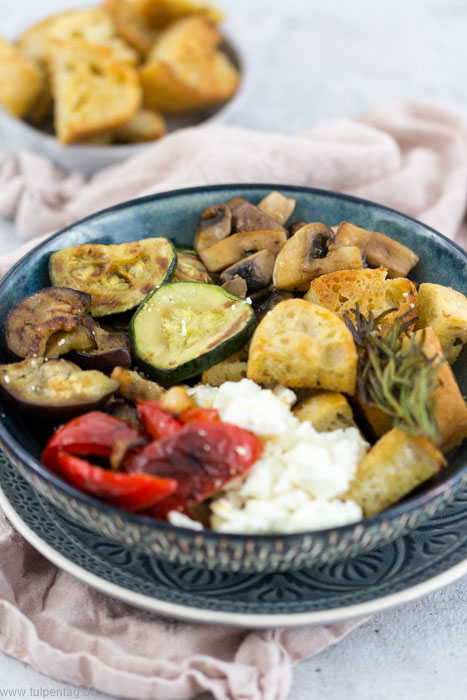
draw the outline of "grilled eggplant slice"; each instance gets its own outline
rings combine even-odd
[[[86,326],[91,332],[95,344],[94,348],[87,350],[77,350],[70,354],[69,359],[77,364],[84,369],[95,369],[104,372],[111,372],[113,368],[118,366],[126,368],[130,367],[132,362],[129,339],[125,333],[116,333],[110,332],[101,327],[95,320],[90,317],[84,321]]]
[[[153,292],[140,306],[133,318],[130,331],[133,354],[140,367],[150,376],[164,385],[171,385],[197,375],[242,348],[252,335],[256,325],[255,315],[249,303],[231,295],[219,286],[187,282],[168,283]]]
[[[4,328],[4,338],[8,356],[12,359],[17,360],[33,356],[44,356],[55,358],[74,349],[84,350],[94,348],[92,333],[81,324],[91,304],[91,295],[73,289],[57,287],[48,287],[24,299],[14,306],[9,313]]]
[[[53,286],[66,286],[91,294],[91,314],[98,317],[123,312],[135,307],[156,287],[170,279],[176,264],[176,252],[173,245],[168,239],[161,237],[114,245],[87,244],[61,249],[50,255],[49,270]]]
[[[178,281],[190,281],[206,283],[212,283],[213,281],[204,264],[194,250],[192,253],[188,250],[177,250],[177,264],[172,279],[173,282]]]
[[[62,359],[47,360],[41,357],[32,357],[17,363],[0,365],[0,389],[5,399],[24,412],[38,414],[43,418],[62,421],[80,413],[100,408],[119,387],[118,381],[109,378],[104,374],[94,370],[84,371],[73,363]]]

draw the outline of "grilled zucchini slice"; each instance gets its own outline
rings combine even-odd
[[[177,262],[177,256],[174,246],[168,239],[161,237],[114,245],[86,244],[62,249],[52,253],[49,262],[49,273],[53,286],[67,287],[91,294],[91,315],[98,317],[123,312],[134,308],[155,288],[170,279]]]
[[[133,317],[130,328],[130,337],[134,358],[142,369],[159,383],[167,386],[197,375],[242,348],[252,335],[256,326],[256,318],[250,303],[233,296],[217,285],[192,282],[175,282],[163,285],[150,294],[142,303]]]

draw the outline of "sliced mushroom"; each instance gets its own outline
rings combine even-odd
[[[103,328],[93,319],[89,316],[84,322],[87,327],[91,332],[96,346],[92,349],[76,350],[70,354],[69,359],[77,364],[84,369],[94,369],[104,372],[108,372],[117,366],[127,368],[131,366],[132,362],[129,339],[125,333],[115,333],[107,331]]]
[[[292,236],[277,256],[273,274],[274,286],[279,289],[294,291],[306,291],[314,278],[332,271],[343,269],[361,269],[363,265],[361,254],[357,247],[340,248],[335,245],[335,234],[331,228],[322,223],[312,223],[303,227]]]
[[[295,209],[296,199],[287,197],[277,191],[273,191],[264,198],[261,201],[258,205],[258,209],[275,219],[284,226],[286,222],[290,217]]]
[[[308,222],[303,221],[299,221],[291,224],[288,229],[290,237],[291,236],[292,236],[300,229],[308,224]]]
[[[242,257],[261,250],[267,249],[276,254],[280,251],[287,241],[287,235],[285,229],[280,230],[269,230],[253,231],[234,234],[210,247],[200,251],[200,256],[209,272],[218,272],[239,261]]]
[[[222,203],[206,208],[201,214],[200,220],[194,241],[194,248],[197,252],[214,244],[230,235],[231,231],[232,219],[231,211],[228,205]]]
[[[17,363],[0,365],[0,388],[5,398],[21,411],[38,414],[42,417],[52,420],[64,420],[74,415],[101,407],[118,388],[118,382],[95,370],[84,371],[73,363],[62,359],[47,360],[42,357],[32,357]]]
[[[389,278],[405,277],[420,259],[414,251],[395,240],[381,233],[364,229],[347,222],[342,222],[338,228],[337,239],[342,246],[357,246],[369,266],[374,268],[383,267],[387,269]]]
[[[275,256],[270,250],[264,249],[243,258],[238,262],[230,266],[223,271],[221,275],[221,280],[225,282],[238,275],[246,281],[248,293],[257,291],[265,287],[271,282],[275,260]]]
[[[246,298],[247,292],[247,284],[244,278],[240,277],[239,275],[235,275],[234,277],[224,282],[221,286],[229,293],[242,299]]]
[[[226,203],[232,212],[232,232],[238,233],[267,230],[285,230],[283,226],[274,218],[263,212],[259,208],[242,198],[236,198]]]
[[[258,320],[260,320],[273,308],[280,302],[293,298],[293,293],[285,291],[281,291],[276,289],[266,291],[268,292],[253,300],[253,307]]]
[[[82,328],[82,321],[91,304],[91,298],[89,294],[62,287],[49,287],[25,298],[11,309],[6,320],[4,332],[6,348],[9,356],[14,360],[34,356],[49,356],[56,357],[69,351],[74,348],[95,347],[90,332]]]

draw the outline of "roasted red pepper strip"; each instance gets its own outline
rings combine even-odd
[[[133,450],[147,444],[148,438],[144,432],[136,426],[123,420],[99,411],[93,411],[73,419],[57,430],[47,444],[42,455],[42,461],[45,466],[55,471],[58,467],[57,455],[61,450],[76,456],[89,456],[111,458],[113,454],[123,456],[128,455]]]
[[[220,418],[217,409],[205,409],[198,407],[187,408],[183,413],[180,414],[179,419],[181,422],[186,423],[196,421],[201,421],[211,423],[215,423],[220,422]]]
[[[125,461],[125,467],[129,473],[149,473],[163,478],[172,477],[179,483],[175,493],[151,508],[151,512],[155,517],[164,518],[170,510],[183,510],[188,506],[202,501],[223,487],[227,482],[246,471],[261,455],[263,447],[256,435],[235,425],[224,423],[210,423],[197,421],[188,423],[175,434],[151,443]]]
[[[167,479],[147,474],[137,474],[117,473],[92,464],[84,460],[64,452],[59,452],[56,456],[57,471],[66,477],[67,481],[80,490],[103,499],[115,506],[132,511],[145,510],[174,492],[177,487],[177,482],[173,479]]]
[[[177,432],[182,428],[183,424],[169,413],[163,410],[157,401],[153,400],[148,400],[143,402],[138,402],[137,409],[137,414],[138,418],[152,437],[156,440],[173,434]]]

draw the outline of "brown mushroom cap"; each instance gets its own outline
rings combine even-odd
[[[201,214],[198,228],[195,235],[194,244],[194,249],[198,252],[203,249],[212,245],[230,235],[232,228],[232,216],[230,208],[227,204],[223,203],[206,208]]]
[[[274,267],[275,255],[270,250],[264,249],[250,255],[244,258],[225,269],[220,276],[221,280],[225,282],[230,279],[239,276],[245,280],[247,287],[249,293],[257,291],[265,287],[271,282]]]
[[[264,230],[277,230],[286,231],[280,222],[262,211],[257,207],[246,200],[242,198],[236,198],[225,203],[230,208],[232,215],[232,229],[234,233],[240,233]]]

